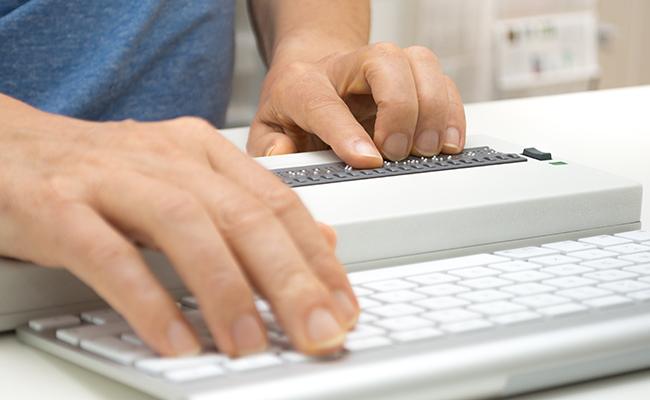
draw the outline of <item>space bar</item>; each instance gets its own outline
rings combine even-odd
[[[351,284],[358,284],[375,281],[405,277],[418,274],[422,274],[461,268],[471,267],[503,262],[512,261],[507,258],[489,254],[479,254],[475,255],[454,258],[420,263],[394,267],[377,269],[352,273],[348,274]]]

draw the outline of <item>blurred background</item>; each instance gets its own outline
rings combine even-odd
[[[455,80],[466,103],[646,84],[650,82],[650,0],[372,0],[372,25],[371,42],[390,41],[404,47],[416,44],[429,47],[438,55],[447,74]],[[237,0],[236,56],[233,95],[227,117],[227,127],[248,125],[256,110],[259,89],[265,73],[248,20],[245,0]]]

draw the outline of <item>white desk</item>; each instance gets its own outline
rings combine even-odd
[[[467,106],[469,132],[487,134],[533,147],[554,152],[554,158],[564,158],[610,171],[643,183],[645,188],[650,188],[650,94],[650,86],[646,87],[477,104]],[[12,334],[0,335],[0,398],[34,399],[38,398],[59,399],[149,399],[147,396],[48,355],[21,345]],[[617,397],[632,400],[647,399],[650,392],[650,370],[520,397],[517,400],[603,400]],[[643,222],[644,228],[650,228],[650,196],[645,196]],[[237,141],[243,143],[245,131],[229,131],[232,136],[239,137]]]

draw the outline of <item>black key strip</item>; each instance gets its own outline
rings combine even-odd
[[[372,169],[354,169],[342,162],[271,170],[287,184],[292,187],[298,187],[384,177],[438,171],[514,163],[527,161],[527,159],[517,154],[499,152],[487,147],[467,148],[459,155],[442,155],[431,157],[423,157],[411,156],[403,161],[395,162],[385,161],[383,167]]]

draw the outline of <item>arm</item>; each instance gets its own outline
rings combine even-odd
[[[255,291],[267,300],[297,349],[314,355],[340,350],[347,331],[356,321],[359,310],[343,267],[335,257],[332,228],[319,227],[293,191],[232,145],[207,122],[189,117],[157,122],[91,122],[43,112],[0,93],[0,254],[48,267],[64,267],[88,284],[128,321],[140,337],[153,349],[164,356],[197,353],[201,348],[194,331],[174,301],[149,269],[134,243],[158,249],[166,255],[189,290],[196,296],[208,327],[220,351],[235,356],[263,350],[267,345],[267,335],[254,301]]]
[[[290,0],[248,0],[249,9],[260,50],[267,65],[274,63],[289,63],[293,61],[316,61],[326,55],[342,51],[351,51],[368,44],[370,29],[370,5],[368,0],[349,1],[345,0],[333,0],[329,1],[309,0],[300,1]]]
[[[358,0],[302,1],[280,0],[250,0],[250,8],[258,38],[258,44],[269,67],[260,98],[260,107],[252,124],[247,150],[254,156],[282,154],[331,147],[337,155],[353,167],[364,168],[380,166],[383,159],[400,160],[410,155],[430,156],[442,152],[451,154],[461,152],[465,141],[465,117],[461,99],[453,82],[444,74],[436,56],[427,48],[416,46],[402,49],[390,43],[368,45],[370,12],[369,2]]]

